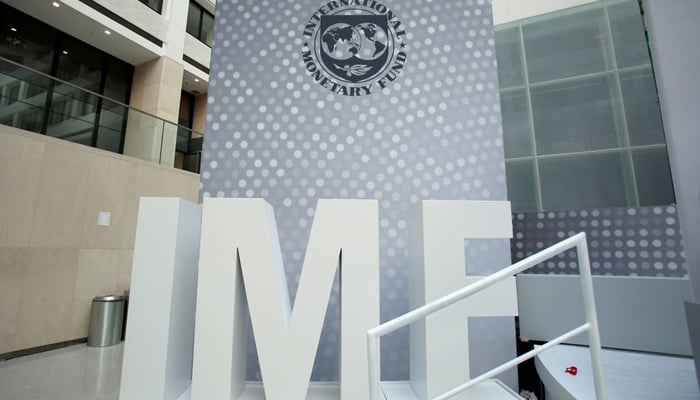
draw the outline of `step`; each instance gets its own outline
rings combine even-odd
[[[521,400],[523,399],[501,382],[497,380],[489,380],[478,385],[466,392],[452,399],[456,400]],[[383,382],[382,387],[387,400],[418,400],[409,383],[407,382]],[[308,395],[306,400],[339,400],[338,383],[312,382],[309,388]],[[262,384],[258,382],[248,382],[242,394],[237,400],[265,400],[264,390]],[[190,394],[188,390],[177,400],[190,400]]]

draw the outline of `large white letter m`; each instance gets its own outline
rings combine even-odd
[[[205,199],[203,205],[197,296],[192,381],[192,400],[220,400],[239,399],[245,388],[246,362],[247,316],[249,312],[256,342],[266,400],[304,400],[306,396],[326,310],[337,268],[340,266],[341,288],[341,344],[340,397],[344,400],[353,400],[369,398],[366,343],[366,331],[379,324],[379,288],[378,209],[376,200],[320,200],[317,206],[293,309],[291,305],[274,215],[273,208],[262,199]]]

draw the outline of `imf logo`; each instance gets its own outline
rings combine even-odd
[[[315,12],[305,27],[304,32],[305,43],[302,52],[303,60],[306,69],[316,82],[336,93],[349,96],[369,95],[377,85],[382,90],[396,79],[403,69],[406,58],[403,25],[393,12],[382,4],[372,0],[347,0],[345,1],[332,1],[323,6]]]

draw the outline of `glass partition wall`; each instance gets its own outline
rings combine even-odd
[[[199,153],[201,149],[201,136],[188,129],[131,108],[127,105],[129,100],[133,73],[132,66],[5,5],[0,3],[0,123],[22,129],[114,152],[123,154],[127,135],[137,144],[127,154],[148,161],[171,165],[177,139],[177,150],[182,151],[181,140],[186,142],[186,161],[177,167],[195,172],[199,169]]]
[[[0,123],[115,152],[123,151],[123,136],[126,120],[125,107],[117,107],[114,103],[128,103],[133,72],[132,66],[5,5],[0,4],[0,57],[8,61],[2,64],[3,78],[10,81],[1,83],[4,105],[13,101],[14,107],[0,109]],[[110,100],[106,100],[94,94],[107,96]],[[11,62],[17,63],[21,68]]]
[[[639,206],[669,204],[675,202],[658,99],[638,0],[607,0],[567,9],[495,27],[509,197],[515,211],[578,209],[602,207]]]
[[[146,161],[173,166],[173,157],[176,151],[185,153],[185,161],[176,167],[193,172],[199,171],[202,136],[190,129],[129,107],[121,103],[36,71],[29,70],[20,65],[0,57],[0,123],[6,125],[51,136],[70,141],[132,156]],[[130,152],[123,152],[123,141],[128,136],[133,142],[146,144],[134,146]]]

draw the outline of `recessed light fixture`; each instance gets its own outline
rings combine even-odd
[[[68,51],[64,50],[63,49],[62,54],[67,55],[69,54]]]
[[[197,77],[196,79],[195,77],[194,82],[199,82],[200,81]]]
[[[52,4],[55,7],[60,7],[60,3],[57,1],[53,1]]]
[[[111,31],[107,30],[106,30],[103,32],[107,35],[111,35]]]
[[[12,27],[9,29],[13,32],[17,32],[17,28],[13,27]]]

